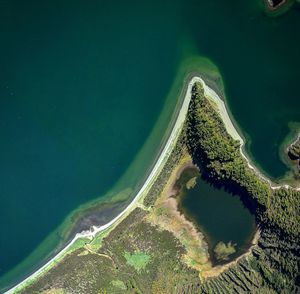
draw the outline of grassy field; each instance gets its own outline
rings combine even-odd
[[[56,289],[60,291],[65,290],[61,293],[175,293],[170,289],[180,289],[185,286],[187,281],[195,281],[199,280],[197,272],[191,269],[184,264],[181,257],[185,251],[184,247],[180,243],[171,233],[165,230],[161,230],[148,222],[145,218],[147,213],[140,208],[137,208],[102,241],[102,246],[97,250],[88,247],[90,244],[78,249],[64,258],[59,265],[50,270],[47,274],[39,279],[33,284],[22,291],[21,293],[47,293]]]

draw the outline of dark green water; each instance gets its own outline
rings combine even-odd
[[[112,195],[126,188],[134,189],[145,175],[157,154],[170,118],[175,108],[182,82],[174,82],[175,78],[183,80],[184,70],[179,71],[187,57],[204,56],[209,58],[219,67],[225,86],[227,104],[242,133],[252,143],[247,145],[247,150],[255,162],[269,175],[275,178],[283,176],[288,169],[279,159],[279,146],[289,132],[288,122],[300,121],[300,96],[298,86],[300,62],[300,12],[296,8],[279,18],[273,19],[265,16],[257,1],[201,1],[197,0],[153,1],[62,1],[34,1],[2,0],[0,4],[0,219],[2,225],[0,239],[0,288],[14,282],[27,274],[62,241],[59,226],[70,213],[81,205],[106,194]],[[145,144],[159,116],[162,118],[153,135]],[[194,67],[189,63],[188,69],[203,71],[195,61]],[[27,257],[21,269],[11,271]],[[36,249],[48,235],[48,239],[38,251]],[[171,85],[175,87],[169,96]],[[3,276],[10,271],[10,276]]]
[[[239,195],[232,194],[223,189],[219,189],[214,187],[200,177],[198,177],[196,186],[190,190],[186,190],[182,198],[181,205],[183,210],[200,228],[204,234],[208,243],[210,250],[212,251],[219,241],[226,243],[231,242],[236,245],[236,253],[229,257],[234,257],[246,250],[253,236],[255,228],[255,221],[254,216],[243,204],[240,199]]]
[[[289,131],[288,123],[300,121],[300,97],[298,84],[300,63],[300,40],[299,36],[300,22],[300,13],[299,6],[278,18],[267,18],[259,9],[256,1],[233,1],[229,3],[225,1],[209,1],[205,4],[195,0],[190,4],[193,8],[189,18],[189,24],[191,33],[196,40],[202,54],[211,58],[219,66],[226,88],[227,104],[236,122],[241,129],[243,134],[248,140],[247,150],[255,162],[265,173],[274,178],[282,177],[286,170],[286,166],[279,159],[279,147]],[[198,11],[208,11],[202,14]]]

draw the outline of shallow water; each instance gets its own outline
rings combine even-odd
[[[289,121],[300,121],[300,100],[298,88],[300,40],[298,36],[300,25],[299,10],[295,9],[280,18],[267,18],[256,1],[201,1],[197,0],[183,1],[100,1],[87,3],[82,1],[6,1],[0,2],[0,141],[0,221],[3,225],[0,237],[0,287],[5,286],[30,272],[36,265],[62,241],[61,229],[57,229],[67,216],[81,205],[104,195],[112,195],[127,188],[134,190],[145,176],[160,148],[163,136],[176,106],[182,82],[173,83],[176,76],[183,80],[184,70],[178,75],[184,60],[192,56],[207,56],[218,66],[224,80],[227,102],[231,112],[238,125],[251,144],[247,144],[247,150],[258,165],[272,177],[282,176],[288,169],[280,160],[278,152],[280,144],[287,134]],[[6,273],[31,254],[48,235],[48,241],[17,271],[12,272],[10,277],[2,278]],[[196,63],[193,68],[190,63],[186,69],[202,72],[203,68]],[[155,131],[150,140],[144,144],[155,126]],[[154,125],[161,114],[162,118],[158,126]],[[172,84],[175,87],[168,96]],[[119,181],[127,170],[128,174]]]

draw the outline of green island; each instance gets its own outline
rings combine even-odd
[[[273,184],[251,165],[243,152],[243,141],[234,128],[220,98],[216,94],[201,78],[195,77],[190,81],[182,107],[176,122],[166,146],[143,187],[131,204],[115,219],[101,229],[97,228],[77,238],[68,249],[48,263],[43,269],[12,289],[7,293],[98,293],[286,293],[295,293],[299,291],[298,279],[299,251],[300,192],[297,181],[292,182],[293,186]],[[235,190],[246,205],[251,205],[256,221],[256,231],[246,251],[233,259],[229,257],[237,251],[233,242],[219,242],[211,251],[203,233],[188,217],[179,210],[179,205],[182,189],[193,190],[200,173],[211,185],[224,186],[230,191]],[[298,140],[290,146],[290,153],[298,155]],[[214,262],[215,259],[223,262]]]

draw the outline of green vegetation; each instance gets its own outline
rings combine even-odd
[[[199,170],[193,166],[187,168],[182,172],[180,176],[177,180],[175,186],[178,190],[185,189],[190,189],[194,187],[196,185],[198,176],[199,176]]]
[[[235,245],[230,242],[228,242],[227,246],[225,243],[221,241],[215,246],[214,251],[216,259],[220,261],[223,260],[228,260],[230,255],[236,252]]]
[[[187,144],[194,161],[201,167],[207,179],[214,184],[223,185],[228,189],[237,189],[246,204],[250,201],[256,205],[256,218],[261,231],[261,237],[249,257],[244,258],[217,277],[204,283],[201,287],[201,293],[216,293],[220,291],[227,292],[246,293],[253,292],[266,293],[278,292],[283,293],[293,293],[299,291],[296,281],[298,272],[299,258],[299,220],[300,211],[299,209],[300,191],[284,187],[272,190],[268,183],[259,177],[253,170],[249,168],[246,161],[241,155],[239,143],[229,136],[220,117],[206,97],[201,83],[196,83],[193,88],[192,97],[188,118],[187,137]]]
[[[123,281],[119,280],[114,280],[112,281],[111,282],[111,283],[113,286],[122,290],[126,290],[126,286]]]
[[[68,249],[67,253],[71,253],[73,251],[78,250],[76,249],[80,248],[90,241],[88,238],[79,238],[81,239],[77,239]]]
[[[137,272],[139,272],[144,269],[145,269],[146,265],[150,262],[151,257],[147,254],[139,251],[134,252],[136,253],[130,254],[129,252],[125,252],[124,256],[126,260],[127,264],[128,264],[134,267]]]
[[[192,91],[193,98],[191,104],[191,111],[189,112],[188,137],[188,146],[193,155],[200,159],[210,177],[219,180],[229,180],[237,184],[242,187],[258,201],[262,205],[266,205],[271,194],[271,190],[268,184],[264,182],[257,176],[253,170],[249,169],[246,162],[240,154],[240,142],[235,140],[228,134],[222,121],[219,115],[213,108],[212,104],[204,97],[204,91],[201,83],[196,83]]]
[[[297,214],[298,208],[297,202],[285,200],[288,209],[282,209],[278,212],[278,206],[274,207],[272,204],[278,202],[277,197],[270,187],[269,183],[261,179],[253,170],[249,168],[246,161],[242,156],[240,152],[240,143],[232,138],[227,132],[225,127],[220,117],[213,107],[209,100],[204,97],[204,91],[201,83],[196,83],[193,88],[192,92],[193,98],[190,107],[188,122],[188,147],[195,161],[203,167],[207,175],[212,181],[216,181],[225,185],[230,188],[240,189],[241,193],[251,197],[257,204],[260,210],[260,216],[265,217],[270,217],[269,220],[283,230],[295,235],[299,234],[299,226],[291,226],[290,216]],[[286,189],[285,195],[293,193]]]
[[[42,293],[51,289],[64,289],[66,293],[90,294],[107,293],[127,294],[136,293],[174,294],[174,289],[178,289],[177,293],[181,293],[187,283],[198,284],[199,280],[197,271],[190,269],[180,260],[185,251],[173,234],[164,230],[160,230],[146,221],[145,218],[148,212],[141,209],[137,208],[112,231],[108,235],[103,238],[101,247],[95,252],[87,251],[84,247],[78,249],[60,262],[57,266],[53,268],[45,275],[40,278],[33,284],[20,292],[26,294]]]
[[[296,171],[299,175],[300,173],[300,135],[299,133],[297,140],[292,143],[288,148],[288,153],[289,159],[294,162],[295,162],[296,167]]]
[[[182,155],[183,151],[186,147],[185,142],[186,142],[186,138],[185,131],[182,131],[175,146],[170,155],[162,170],[159,175],[157,180],[156,181],[152,186],[144,199],[144,206],[149,207],[153,206],[158,196],[162,191],[168,180],[174,167],[179,161]]]
[[[215,109],[206,98],[201,83],[196,83],[193,88],[192,99],[185,128],[161,173],[143,201],[148,210],[137,208],[130,214],[108,234],[101,235],[87,245],[76,248],[46,274],[27,287],[22,293],[42,293],[51,289],[62,289],[67,293],[140,293],[144,294],[203,293],[299,293],[300,289],[297,283],[297,275],[299,271],[300,248],[299,231],[299,215],[300,191],[282,187],[274,190],[252,170],[248,166],[246,160],[241,156],[239,143],[229,136],[223,123]],[[194,160],[201,169],[202,174],[213,184],[222,185],[239,192],[246,206],[251,201],[255,206],[256,217],[260,233],[259,241],[246,255],[219,271],[219,268],[207,269],[209,279],[204,279],[206,268],[202,272],[189,267],[182,258],[186,253],[186,249],[172,233],[150,222],[148,218],[152,207],[157,205],[156,201],[186,147]],[[199,174],[196,168],[185,169],[182,177],[176,181],[176,189],[188,188],[194,184],[194,180],[189,182]],[[233,244],[220,242],[214,249],[216,257],[219,261],[224,261],[236,251]],[[165,209],[157,207],[157,213],[165,214]],[[202,250],[198,247],[197,255]]]
[[[197,177],[194,177],[189,180],[188,181],[186,184],[186,187],[188,190],[193,188],[193,186],[194,188],[197,182]]]
[[[93,249],[94,251],[99,249],[102,245],[102,241],[106,234],[105,230],[104,232],[102,232],[98,233],[92,241],[92,242],[89,243],[91,247],[92,251]]]
[[[300,191],[292,189],[281,188],[273,191],[273,197],[271,197],[269,205],[271,209],[265,210],[262,216],[264,218],[271,224],[275,224],[284,229],[285,232],[292,234],[295,236],[299,236],[300,212]]]
[[[299,161],[300,157],[300,134],[298,138],[289,148],[288,153],[289,151],[289,156],[290,156],[292,160],[296,160],[298,159]]]

